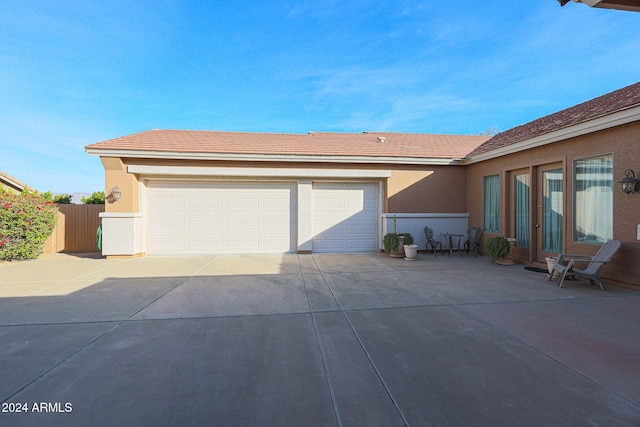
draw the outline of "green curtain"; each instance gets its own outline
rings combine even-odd
[[[490,232],[499,233],[500,195],[499,175],[485,176],[483,182],[483,221],[484,230]]]
[[[543,190],[544,194],[543,207],[543,251],[547,252],[562,253],[562,243],[563,197],[563,176],[562,169],[556,169],[543,172]]]
[[[514,211],[515,237],[517,242],[517,246],[521,248],[529,248],[530,236],[530,176],[527,172],[526,174],[520,174],[515,176],[514,183]]]

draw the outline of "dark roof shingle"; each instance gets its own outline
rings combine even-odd
[[[593,99],[566,109],[513,128],[498,134],[471,152],[468,156],[472,156],[501,148],[539,136],[545,135],[555,131],[638,106],[640,105],[640,82],[628,86]]]

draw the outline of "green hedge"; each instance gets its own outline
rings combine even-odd
[[[35,259],[41,254],[45,242],[54,230],[57,217],[58,208],[54,203],[47,201],[38,194],[24,194],[18,195],[9,193],[5,193],[0,190],[0,259],[5,261]]]

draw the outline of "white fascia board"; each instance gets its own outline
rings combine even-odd
[[[557,142],[618,126],[634,122],[640,120],[640,107],[633,108],[591,120],[572,126],[526,140],[507,146],[476,155],[470,158],[466,159],[465,164],[472,164],[519,152]]]
[[[392,171],[386,170],[331,169],[277,168],[250,168],[228,167],[203,167],[169,166],[129,165],[127,168],[128,173],[154,177],[181,176],[237,177],[260,177],[283,178],[389,178]]]
[[[463,164],[456,158],[425,158],[403,157],[351,156],[293,155],[240,154],[184,152],[166,152],[139,150],[88,149],[84,149],[88,154],[103,157],[136,158],[181,160],[205,160],[228,161],[250,161],[273,162],[310,162],[319,163],[394,164],[435,165],[450,165]]]

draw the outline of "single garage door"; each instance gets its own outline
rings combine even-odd
[[[212,183],[150,182],[148,186],[148,254],[153,255],[239,253],[282,253],[294,251],[295,209],[295,192],[293,183]]]
[[[323,253],[377,251],[379,247],[378,226],[379,211],[378,184],[372,183],[313,183],[313,251]]]

